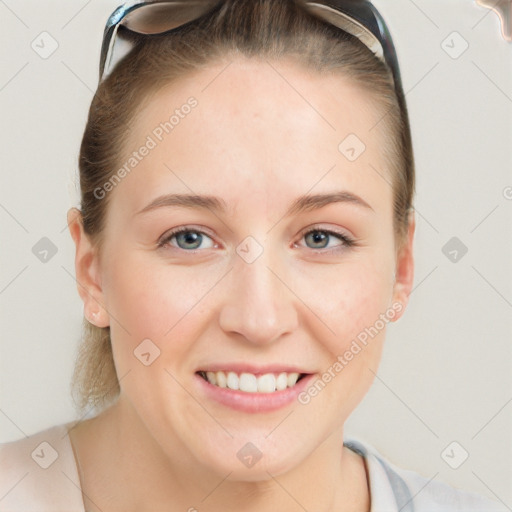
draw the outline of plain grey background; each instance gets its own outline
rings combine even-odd
[[[388,328],[385,355],[371,391],[350,419],[345,434],[369,442],[394,463],[432,478],[500,500],[512,510],[512,324],[512,221],[512,44],[503,39],[497,14],[471,0],[378,0],[374,2],[389,22],[399,55],[413,132],[418,181],[416,205],[417,218],[415,287],[405,317]],[[68,389],[81,327],[82,309],[74,279],[74,248],[65,223],[68,207],[78,205],[76,177],[78,151],[88,109],[97,81],[99,51],[104,24],[119,0],[68,0],[64,1],[0,0],[2,64],[0,68],[1,150],[0,197],[0,309],[1,361],[0,442],[10,441],[76,417]],[[44,262],[36,256],[45,236],[55,247]]]

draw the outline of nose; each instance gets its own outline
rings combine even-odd
[[[298,322],[295,304],[295,296],[291,290],[290,280],[286,272],[280,270],[281,266],[276,264],[276,259],[267,257],[269,251],[264,250],[260,257],[250,264],[236,256],[233,269],[228,276],[229,281],[227,296],[220,312],[219,322],[222,329],[228,334],[238,334],[249,343],[261,345],[270,344],[286,334],[294,332]]]

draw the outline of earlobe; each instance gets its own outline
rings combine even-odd
[[[414,210],[411,210],[409,214],[408,232],[406,239],[400,248],[397,255],[395,273],[395,277],[393,291],[393,304],[397,303],[401,304],[399,314],[395,316],[394,321],[398,320],[403,314],[408,303],[413,284],[414,276],[414,266],[413,243],[415,228],[415,221]]]
[[[104,297],[100,279],[98,254],[88,235],[84,231],[81,212],[76,208],[72,208],[68,211],[67,220],[70,233],[75,245],[75,272],[78,292],[84,304],[84,314],[89,322],[99,327],[106,327],[110,324],[108,314],[104,306]]]

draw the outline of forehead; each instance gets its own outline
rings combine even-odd
[[[374,201],[387,200],[390,196],[389,185],[381,176],[385,173],[381,139],[375,127],[382,115],[369,94],[341,75],[315,73],[291,62],[233,58],[195,72],[165,87],[149,98],[138,114],[128,135],[125,158],[151,140],[152,148],[122,185],[131,196],[135,207],[141,207],[156,195],[166,192],[207,193],[224,197],[229,205],[241,200],[240,191],[251,191],[252,196],[277,204],[307,192],[347,188],[358,194],[374,196]]]

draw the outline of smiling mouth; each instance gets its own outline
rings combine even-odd
[[[198,371],[197,374],[212,385],[217,387],[230,389],[236,391],[241,391],[249,393],[272,393],[294,387],[300,380],[309,374],[305,374],[281,372],[277,373],[268,373],[260,375],[245,372],[239,373],[231,371],[218,371],[214,372],[208,371]]]

